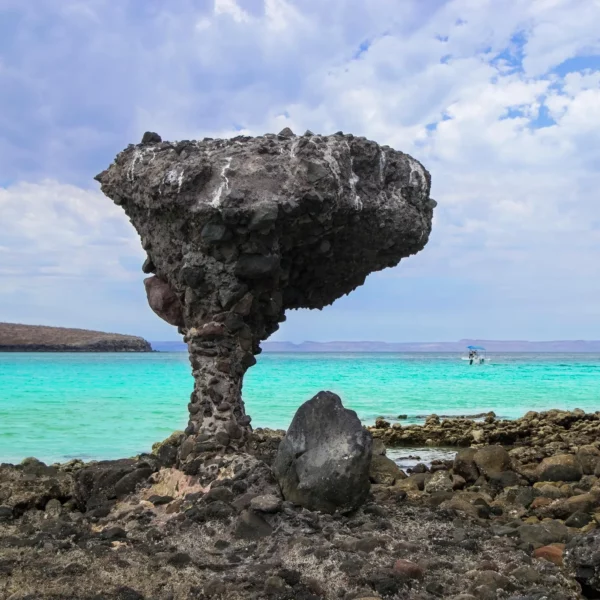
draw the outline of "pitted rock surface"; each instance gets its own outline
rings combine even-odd
[[[132,145],[118,155],[111,166],[97,176],[103,192],[124,209],[137,230],[148,256],[143,269],[165,284],[146,284],[162,291],[148,295],[153,309],[170,323],[179,324],[189,348],[195,383],[190,405],[190,419],[179,462],[191,474],[199,468],[198,457],[205,451],[245,448],[250,428],[241,397],[242,376],[260,351],[259,344],[277,329],[286,309],[324,307],[363,284],[368,273],[389,267],[422,249],[428,241],[435,202],[430,197],[430,175],[419,162],[408,155],[365,139],[343,134],[295,136],[290,130],[277,135],[196,141],[162,142],[157,135],[145,135],[143,144]],[[180,300],[181,316],[174,298]]]
[[[358,508],[368,495],[370,487],[369,473],[372,454],[372,436],[363,427],[355,412],[344,408],[339,396],[330,392],[321,392],[302,405],[296,413],[285,437],[280,444],[273,466],[273,470],[286,499],[309,509],[330,513],[339,509],[352,510]]]

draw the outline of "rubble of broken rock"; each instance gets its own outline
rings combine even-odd
[[[551,411],[506,424],[490,422],[470,425],[484,430],[482,441],[457,450],[455,458],[417,465],[405,473],[387,456],[384,441],[389,428],[373,428],[374,443],[370,471],[371,489],[363,506],[351,512],[329,514],[304,508],[283,499],[271,468],[284,432],[257,429],[251,435],[248,454],[207,455],[216,478],[209,480],[183,473],[174,466],[182,434],[175,434],[148,454],[127,460],[84,463],[77,461],[49,466],[29,458],[19,465],[0,465],[0,599],[176,600],[213,598],[326,599],[564,600],[599,597],[600,584],[600,437],[592,435],[600,420],[597,415]],[[487,442],[496,434],[511,435],[512,430],[524,433],[505,446]],[[433,418],[423,429],[431,436],[445,427]]]

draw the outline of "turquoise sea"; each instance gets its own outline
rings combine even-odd
[[[380,415],[392,418],[402,413],[412,417],[435,412],[439,414],[470,414],[493,410],[501,417],[515,418],[530,410],[543,410],[551,408],[600,410],[600,354],[509,354],[493,357],[490,365],[472,367],[453,354],[312,354],[266,353],[258,356],[258,364],[249,370],[244,383],[244,398],[254,426],[286,428],[298,406],[323,388],[335,391],[367,424]],[[74,458],[93,459],[131,456],[150,449],[153,442],[164,439],[174,430],[184,428],[187,421],[187,404],[193,384],[186,352],[163,352],[143,354],[0,353],[0,462],[16,462],[30,455],[49,462]]]

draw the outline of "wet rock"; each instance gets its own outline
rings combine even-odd
[[[487,446],[476,451],[473,457],[473,459],[480,473],[489,476],[498,474],[503,472],[509,470],[511,466],[510,457],[508,453],[502,446],[496,445],[492,446]]]
[[[522,506],[526,508],[531,505],[535,498],[534,488],[522,486],[523,487],[516,486],[512,487],[506,488],[501,495],[497,499],[507,504]]]
[[[491,485],[497,488],[504,488],[511,487],[519,485],[521,480],[518,474],[513,471],[504,471],[497,473],[491,473],[488,477],[489,481]]]
[[[441,492],[451,492],[453,489],[453,482],[449,474],[445,471],[436,471],[432,476],[427,483],[424,484],[424,491],[428,493]]]
[[[338,510],[350,510],[359,507],[365,500],[370,488],[369,475],[372,451],[372,437],[362,426],[355,412],[344,408],[339,397],[331,392],[321,392],[312,399],[303,404],[298,410],[278,451],[273,467],[275,475],[286,499],[310,509],[331,512]]]
[[[474,457],[477,451],[475,448],[468,448],[463,450],[462,450],[456,454],[453,465],[453,472],[458,475],[462,476],[467,482],[475,482],[479,476],[479,471],[475,462]]]
[[[453,490],[461,490],[465,487],[467,482],[466,481],[462,476],[455,474],[452,477],[452,486]]]
[[[411,470],[413,474],[422,474],[430,472],[428,468],[425,464],[421,463],[417,463]]]
[[[576,458],[581,466],[584,475],[593,475],[600,464],[600,449],[591,445],[586,445],[581,447],[576,454]]]
[[[545,458],[539,466],[538,473],[538,477],[540,481],[579,481],[583,474],[582,468],[576,456],[568,454],[561,454]]]
[[[394,485],[395,482],[406,478],[406,475],[393,460],[381,454],[374,454],[371,461],[369,472],[369,478],[372,483],[386,485]]]

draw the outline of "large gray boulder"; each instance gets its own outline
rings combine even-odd
[[[331,513],[337,510],[348,511],[358,508],[365,500],[370,489],[369,472],[372,455],[372,436],[362,425],[355,412],[344,408],[339,396],[331,392],[322,391],[299,408],[284,439],[281,443],[273,467],[273,471],[286,499],[309,509]]]
[[[243,374],[255,361],[254,355],[260,352],[260,342],[276,331],[288,308],[322,308],[363,284],[368,274],[392,266],[423,249],[429,238],[435,202],[429,197],[431,177],[422,165],[407,154],[362,138],[340,133],[326,137],[308,132],[299,137],[287,129],[278,135],[168,142],[149,132],[141,144],[127,147],[108,168],[97,176],[103,192],[124,210],[138,232],[148,256],[142,270],[155,275],[146,281],[149,305],[161,318],[178,327],[188,345],[195,384],[189,406],[190,418],[179,455],[179,465],[190,474],[201,466],[203,453],[246,449],[251,429],[241,396]]]

